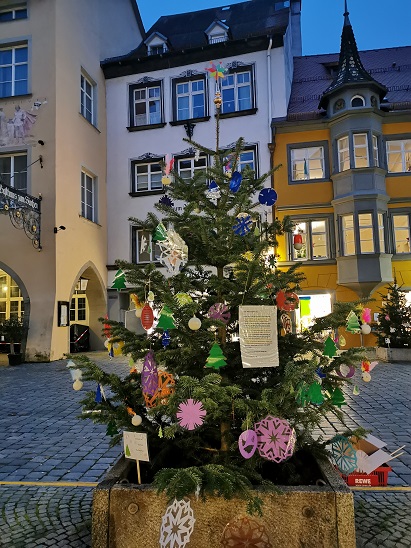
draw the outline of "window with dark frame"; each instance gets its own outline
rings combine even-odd
[[[27,184],[27,154],[23,152],[24,153],[4,154],[0,154],[0,182],[23,192],[27,192],[28,189]]]
[[[408,254],[411,252],[410,247],[411,230],[410,213],[393,213],[392,216],[393,231],[394,237],[394,254]]]
[[[129,87],[130,99],[130,127],[141,127],[155,125],[162,123],[162,91],[160,82],[151,82],[147,83],[133,85]]]
[[[152,241],[152,235],[151,231],[136,227],[132,227],[132,262],[135,264],[143,264],[152,263],[158,261],[161,251],[157,243]]]
[[[192,119],[202,118],[206,116],[206,80],[204,76],[198,76],[182,80],[176,79],[173,85],[174,101],[174,119],[177,121]]]
[[[163,187],[162,182],[162,167],[161,162],[163,159],[159,158],[157,159],[142,161],[131,161],[132,191],[133,193],[153,191],[161,191]]]
[[[84,74],[81,74],[80,91],[81,98],[80,103],[80,111],[83,117],[91,123],[91,124],[96,125],[96,86],[94,82]]]
[[[27,2],[21,1],[18,5],[14,7],[10,5],[5,7],[4,9],[0,9],[0,22],[7,22],[15,20],[26,19],[28,14],[27,9]]]
[[[96,199],[96,178],[83,170],[81,173],[81,216],[93,222],[97,222]]]
[[[387,140],[386,145],[387,162],[388,172],[391,173],[411,173],[411,138],[407,139],[401,139]]]
[[[290,148],[291,176],[291,181],[299,181],[321,179],[325,179],[325,150],[324,146],[291,147]]]
[[[327,218],[320,219],[310,219],[294,220],[294,231],[289,240],[290,244],[289,254],[292,261],[306,261],[310,260],[315,261],[330,259],[329,230],[329,222]],[[299,237],[298,241],[301,242],[298,247],[294,244],[297,234]]]
[[[253,71],[252,67],[247,67],[241,66],[236,69],[231,69],[222,80],[221,85],[222,104],[221,109],[221,113],[224,114],[246,111],[254,108],[254,92]]]

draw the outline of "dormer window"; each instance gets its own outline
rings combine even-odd
[[[354,107],[361,107],[365,106],[365,101],[364,97],[359,95],[355,95],[351,100],[351,106]]]
[[[151,56],[152,55],[159,55],[164,53],[168,51],[167,40],[165,36],[158,32],[153,32],[145,41],[147,48],[147,55]]]
[[[220,21],[214,21],[205,31],[208,39],[208,43],[211,44],[224,42],[228,40],[228,32],[229,28],[224,22],[219,20]]]

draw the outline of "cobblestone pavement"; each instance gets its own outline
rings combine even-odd
[[[71,389],[71,379],[66,367],[66,360],[47,364],[28,364],[12,367],[0,367],[0,482],[17,482],[0,486],[0,546],[5,548],[56,547],[90,547],[91,504],[93,484],[101,479],[120,454],[122,447],[109,448],[104,426],[77,419],[81,411],[80,401],[85,391],[95,388],[91,383],[86,383],[82,391],[76,392]],[[404,455],[392,461],[388,484],[396,489],[404,489],[411,484],[411,418],[409,396],[411,392],[411,364],[380,364],[373,370],[371,383],[360,382],[361,395],[354,397],[349,390],[346,395],[349,426],[358,424],[373,429],[373,434],[385,441],[390,452],[405,444]],[[411,547],[411,491],[363,491],[354,491],[358,548],[398,546],[402,548]],[[93,358],[108,371],[128,372],[127,359],[122,357],[110,361],[105,353],[92,353]],[[322,425],[322,432],[329,438],[342,428],[331,418]]]

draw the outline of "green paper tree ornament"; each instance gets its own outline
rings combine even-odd
[[[167,238],[167,231],[165,227],[162,223],[159,223],[155,229],[152,235],[152,240],[155,241],[165,241]]]
[[[115,273],[113,284],[111,288],[113,289],[117,289],[118,292],[122,289],[126,289],[125,278],[125,274],[122,269],[120,269]]]
[[[328,357],[331,358],[336,355],[337,349],[337,348],[333,340],[329,335],[325,341],[323,354]]]
[[[170,308],[166,305],[161,309],[159,320],[156,328],[165,330],[170,329],[175,329],[176,326],[175,326],[173,314]]]
[[[114,436],[118,434],[119,433],[117,428],[115,422],[109,422],[107,426],[106,435],[110,436]]]
[[[355,312],[351,311],[348,316],[347,319],[346,330],[351,333],[359,333],[361,330],[357,315],[356,316]]]
[[[210,350],[209,358],[207,358],[205,367],[213,368],[217,370],[222,367],[226,366],[226,359],[223,353],[221,348],[218,343],[214,343]]]
[[[130,455],[131,457],[131,453],[128,445],[126,445],[125,455],[129,457]]]
[[[307,395],[308,402],[309,401],[313,404],[317,405],[321,405],[324,401],[324,397],[322,393],[321,386],[318,382],[314,382],[309,386],[308,390]]]
[[[331,403],[339,407],[346,404],[345,398],[343,393],[340,388],[336,387],[334,390],[331,397]]]

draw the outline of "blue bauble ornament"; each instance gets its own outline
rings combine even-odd
[[[229,185],[229,189],[234,193],[238,191],[242,181],[242,176],[240,172],[236,171],[235,170],[232,174],[231,179]]]
[[[274,205],[278,198],[277,194],[275,190],[271,188],[263,188],[260,193],[258,198],[260,203],[260,204],[270,206]]]

